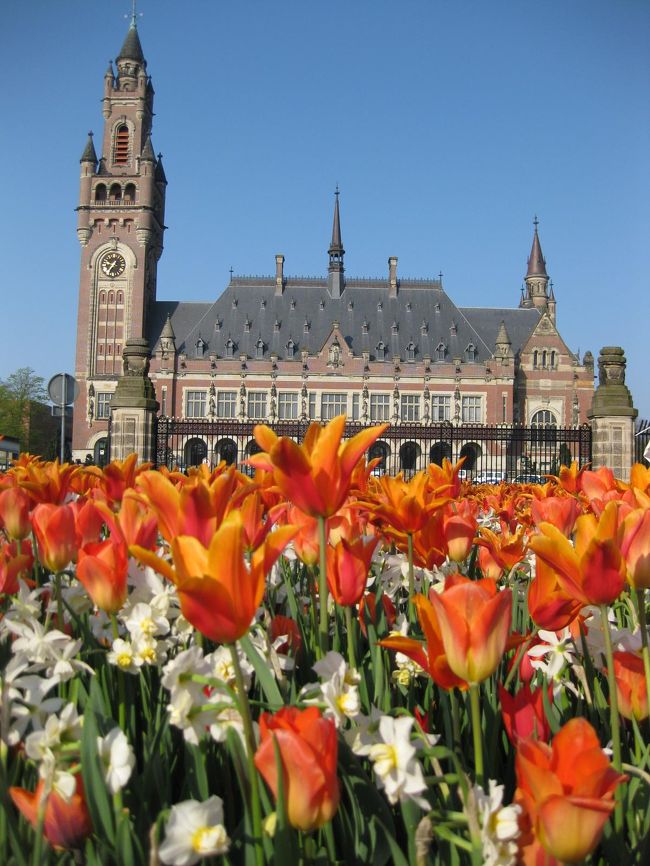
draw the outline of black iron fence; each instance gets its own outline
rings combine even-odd
[[[444,457],[454,461],[465,458],[462,473],[478,482],[497,483],[501,480],[535,481],[547,474],[557,474],[561,465],[569,465],[575,460],[581,466],[590,462],[592,457],[592,432],[588,424],[578,428],[467,425],[456,426],[447,422],[436,424],[403,423],[391,425],[369,451],[369,458],[381,458],[375,473],[387,472],[394,474],[401,471],[408,477],[431,463],[441,464]],[[156,464],[183,469],[204,463],[214,466],[223,460],[247,471],[246,460],[260,450],[253,436],[255,422],[220,419],[181,419],[159,418],[157,424]],[[268,425],[279,435],[288,436],[301,443],[308,427],[308,421],[283,421]],[[353,436],[367,425],[350,421],[346,424],[345,437]]]
[[[635,446],[634,463],[642,463],[650,467],[650,460],[645,454],[650,445],[650,421],[638,419],[635,426],[635,435],[634,442]]]

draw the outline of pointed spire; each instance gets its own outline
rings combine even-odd
[[[113,61],[109,59],[108,64],[108,66],[105,74],[105,78],[109,78],[112,80],[114,77]]]
[[[151,140],[151,136],[149,133],[146,138],[145,143],[143,147],[141,156],[141,160],[150,162],[155,165],[156,161],[155,153],[153,149]]]
[[[341,237],[339,205],[339,198],[340,192],[337,184],[335,192],[335,203],[332,235],[332,239],[329,251],[330,257],[334,253],[338,253],[341,257],[344,253]]]
[[[162,153],[159,153],[157,159],[155,171],[154,178],[157,183],[168,184],[162,162]]]
[[[511,340],[508,333],[504,320],[501,320],[497,335],[495,342],[497,346],[502,345],[511,345]]]
[[[123,60],[130,60],[140,64],[146,68],[146,63],[138,33],[135,15],[133,15],[129,29],[119,54],[116,59],[116,64]]]
[[[173,340],[175,339],[175,334],[171,323],[171,319],[169,314],[168,314],[160,336],[166,338]]]
[[[89,131],[86,145],[81,157],[80,162],[91,162],[95,166],[97,162],[97,157],[93,140],[93,132]]]
[[[542,276],[547,277],[546,266],[545,260],[542,253],[538,232],[538,226],[539,222],[536,215],[533,222],[534,226],[534,237],[530,256],[528,260],[528,268],[526,276]]]

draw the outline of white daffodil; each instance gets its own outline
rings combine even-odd
[[[370,715],[366,716],[360,713],[356,716],[350,729],[344,733],[345,740],[356,755],[362,756],[366,756],[370,753],[370,748],[380,740],[379,727],[379,723],[382,717],[380,710],[376,707],[372,705]]]
[[[521,807],[517,805],[502,806],[504,787],[489,779],[489,790],[487,794],[478,786],[473,788],[480,826],[483,852],[483,866],[514,866],[518,849],[519,826],[518,817],[521,811]]]
[[[427,790],[421,767],[416,757],[416,749],[410,742],[412,726],[415,720],[411,717],[394,718],[389,716],[381,716],[378,730],[380,741],[371,746],[368,753],[370,759],[373,763],[373,769],[391,804],[410,799],[425,809],[430,809],[429,803],[421,795]]]
[[[97,737],[97,749],[104,771],[106,783],[111,793],[115,794],[125,786],[130,778],[135,762],[134,752],[123,731],[116,727],[104,737]]]
[[[537,633],[543,642],[530,647],[527,651],[527,655],[532,659],[531,663],[532,667],[543,672],[548,679],[557,679],[567,664],[571,664],[575,657],[575,649],[572,635],[568,627],[558,633],[551,631],[541,630]],[[547,661],[543,660],[546,655]]]
[[[213,677],[223,682],[231,688],[235,689],[236,683],[235,670],[230,649],[224,646],[220,646],[217,650],[205,657],[205,663],[209,670],[208,676]],[[254,669],[238,645],[236,649],[244,681],[244,687],[247,692],[250,688]]]
[[[391,675],[392,680],[402,686],[408,686],[412,679],[416,677],[424,674],[423,668],[416,662],[406,655],[400,652],[396,652],[394,657],[395,669]],[[396,623],[396,627],[390,632],[390,636],[405,636],[408,634],[409,624],[407,619],[402,613],[399,617]]]
[[[107,655],[107,659],[109,663],[114,665],[124,672],[137,675],[142,665],[142,660],[137,656],[135,648],[133,644],[119,637],[113,642],[111,651]]]
[[[211,665],[204,657],[202,649],[198,646],[194,646],[179,653],[164,666],[161,680],[162,686],[171,691],[181,687],[199,695],[202,691],[204,685],[190,681],[191,676],[196,675],[204,677],[212,675]]]
[[[129,609],[125,616],[122,617],[123,621],[131,636],[134,640],[142,637],[147,638],[159,637],[167,634],[170,629],[170,624],[166,617],[159,615],[149,604],[142,602],[138,602]]]
[[[342,727],[348,720],[356,717],[360,711],[360,699],[358,689],[360,678],[357,672],[349,668],[341,654],[330,650],[324,658],[314,664],[313,668],[321,680],[320,686],[307,685],[301,690],[301,696],[305,703],[325,703],[324,716],[333,719],[338,729]]]
[[[157,640],[153,637],[141,634],[133,640],[133,648],[135,656],[137,662],[144,666],[151,666],[160,667],[166,662],[168,645],[166,640]]]
[[[20,677],[13,682],[13,687],[18,693],[12,692],[15,698],[11,707],[11,727],[7,736],[7,741],[10,745],[14,745],[23,739],[25,733],[30,724],[33,730],[41,730],[50,714],[58,712],[64,702],[58,697],[46,697],[47,693],[58,684],[58,679],[52,677],[47,679],[33,674],[29,674]]]
[[[165,830],[165,838],[159,850],[159,857],[166,866],[193,866],[202,858],[221,855],[228,851],[230,842],[223,824],[223,801],[217,796],[213,796],[203,803],[190,800],[173,805]]]

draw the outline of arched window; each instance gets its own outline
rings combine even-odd
[[[108,461],[108,441],[107,437],[100,437],[95,444],[93,450],[93,456],[94,464],[101,467],[105,466]]]
[[[237,446],[234,440],[228,438],[219,440],[215,446],[214,452],[215,454],[215,460],[217,464],[223,461],[228,465],[234,465],[237,461]]]
[[[286,346],[286,354],[287,358],[293,358],[295,353],[295,345],[294,341],[290,339]]]
[[[378,361],[383,361],[385,357],[385,346],[382,340],[376,345],[376,357]]]
[[[232,339],[228,339],[225,345],[226,355],[227,358],[234,358],[234,353],[235,345]]]
[[[256,344],[256,359],[262,359],[264,354],[264,344],[263,339],[259,338]]]
[[[387,464],[390,453],[390,449],[387,443],[380,441],[376,441],[371,447],[368,452],[368,462],[378,459],[381,461],[372,469],[372,475],[383,475],[387,470]]]
[[[467,362],[474,362],[477,357],[477,352],[476,348],[473,343],[469,343],[465,350],[465,357]]]
[[[184,449],[184,468],[200,465],[207,456],[207,445],[203,439],[197,437],[193,437],[186,442]]]
[[[129,130],[127,124],[122,124],[117,128],[115,136],[114,165],[125,165],[128,163],[129,151]]]
[[[436,348],[436,360],[443,361],[445,360],[446,352],[446,348],[443,343],[439,343]]]
[[[537,350],[533,350],[533,368],[536,369],[538,368],[538,356],[539,354]]]
[[[531,438],[533,442],[552,442],[556,441],[557,433],[557,420],[553,412],[549,410],[538,410],[533,415],[531,421]]]
[[[134,184],[130,183],[126,185],[124,192],[124,202],[134,203],[136,196],[136,188]]]
[[[476,443],[466,443],[461,449],[459,458],[466,458],[462,468],[467,472],[471,472],[475,470],[478,459],[481,457],[482,453],[480,446]]]
[[[400,447],[399,454],[400,471],[401,471],[406,475],[410,475],[416,471],[418,459],[420,455],[420,448],[415,442],[406,442]]]
[[[109,193],[109,199],[116,202],[121,201],[122,193],[121,187],[119,183],[115,183],[111,185]]]
[[[107,189],[105,184],[101,183],[95,187],[95,202],[102,202],[106,201],[107,193]]]
[[[123,304],[123,293],[120,291],[117,292],[116,300],[117,304]]]
[[[542,368],[546,370],[547,364],[547,351],[543,349],[542,354]]]
[[[555,369],[556,367],[556,352],[553,350],[551,350],[550,355],[550,365],[551,369]]]
[[[100,294],[100,304],[105,304],[106,302],[106,294],[103,290]]]
[[[109,293],[108,300],[109,304],[114,304],[115,297],[114,296],[114,292],[112,291],[110,292]]]
[[[437,442],[432,447],[430,451],[430,462],[437,465],[441,466],[444,458],[451,460],[452,454],[451,445],[446,442]]]
[[[411,361],[415,360],[415,350],[416,348],[414,342],[409,342],[406,348],[407,361]]]
[[[195,358],[203,358],[205,350],[206,344],[200,336],[195,345]]]

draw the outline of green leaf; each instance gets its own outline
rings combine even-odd
[[[103,700],[98,682],[93,678],[90,689],[90,699],[85,706],[81,743],[81,766],[84,789],[89,810],[96,833],[104,835],[112,846],[115,842],[115,828],[112,801],[104,780],[104,772],[100,762],[97,747],[97,738],[100,734],[100,720],[104,720],[103,728],[109,727],[104,717],[97,714],[103,710]],[[110,727],[115,726],[111,719]]]
[[[238,640],[240,645],[249,661],[253,666],[263,691],[269,704],[275,709],[278,709],[285,704],[275,679],[270,671],[267,662],[259,655],[248,634]]]

